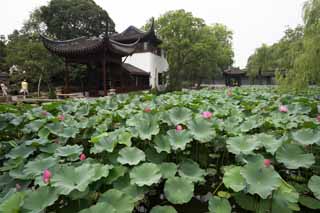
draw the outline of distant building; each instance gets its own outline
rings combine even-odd
[[[238,68],[232,67],[228,69],[223,71],[223,74],[226,86],[233,86],[250,85],[254,85],[252,84],[259,85],[274,85],[275,83],[275,75],[273,71],[271,71],[263,72],[259,74],[254,78],[253,79],[248,76],[246,71],[247,70]]]

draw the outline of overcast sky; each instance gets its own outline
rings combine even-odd
[[[288,27],[294,27],[302,23],[302,9],[303,3],[307,0],[156,0],[117,0],[95,0],[95,2],[107,11],[116,24],[116,30],[121,31],[131,24],[140,27],[151,17],[157,17],[169,10],[184,9],[193,13],[193,15],[204,19],[207,24],[218,23],[223,23],[234,32],[233,44],[235,55],[235,66],[245,67],[248,58],[261,43],[271,44],[279,40],[283,35],[284,30]],[[8,35],[15,29],[20,29],[23,23],[28,17],[32,10],[42,5],[46,4],[49,0],[0,0],[0,34]]]

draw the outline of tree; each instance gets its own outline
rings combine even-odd
[[[6,46],[5,41],[6,43],[4,36],[0,35],[0,71],[4,71],[8,69],[7,68],[5,64],[6,50]]]
[[[106,32],[108,25],[108,32],[111,33],[115,31],[115,24],[106,11],[99,6],[92,0],[51,0],[47,6],[43,6],[33,12],[23,28],[23,31],[28,32],[41,32],[46,31],[46,33],[55,38],[64,40],[82,36],[95,36],[97,37]]]
[[[12,83],[11,88],[14,90],[18,90],[20,85],[21,80],[26,79],[30,84],[31,90],[37,89],[38,85],[41,81],[45,82],[49,90],[52,89],[52,77],[62,72],[63,68],[62,65],[62,61],[58,58],[51,55],[45,48],[40,40],[39,36],[31,36],[19,33],[20,32],[16,31],[11,35],[9,36],[9,40],[7,46],[6,64],[10,67],[14,65],[20,68],[13,71],[10,76]]]
[[[231,45],[232,33],[224,26],[219,24],[211,26],[206,25],[203,19],[193,16],[192,13],[181,10],[167,12],[159,17],[155,22],[155,29],[163,42],[162,46],[167,52],[169,67],[169,89],[180,89],[184,83],[188,84],[198,82],[200,84],[204,78],[207,79],[212,79],[214,73],[221,69],[232,64],[233,51]]]

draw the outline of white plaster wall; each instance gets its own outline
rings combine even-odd
[[[160,73],[168,71],[169,66],[167,60],[163,56],[159,56],[155,54],[148,52],[144,52],[146,53],[137,53],[130,56],[126,59],[125,63],[128,63],[150,73],[150,84],[151,88],[156,88],[159,90],[163,90],[165,87],[165,85],[158,85],[158,73]]]

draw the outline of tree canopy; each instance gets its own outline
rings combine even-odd
[[[167,51],[167,58],[170,66],[169,75],[169,84],[172,89],[180,89],[183,83],[191,84],[198,83],[198,85],[205,79],[212,79],[216,73],[231,65],[233,63],[232,36],[232,32],[225,26],[221,24],[207,25],[203,19],[193,16],[193,14],[184,10],[168,11],[155,20],[155,26],[157,33],[163,41],[162,47]]]

